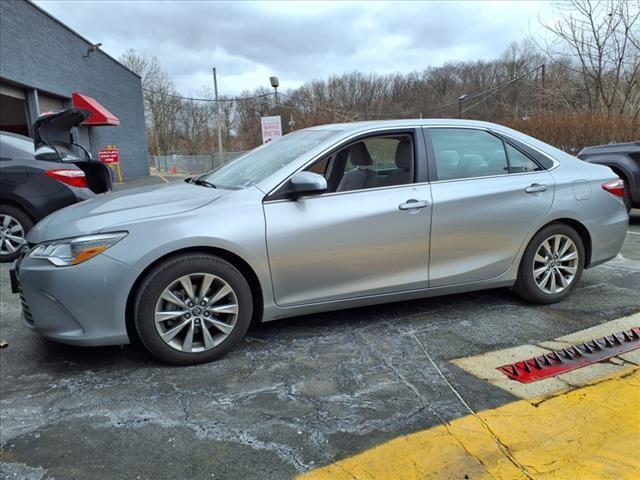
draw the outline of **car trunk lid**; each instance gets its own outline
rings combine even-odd
[[[57,112],[48,112],[41,115],[33,124],[35,155],[35,159],[74,164],[84,172],[88,187],[95,193],[103,193],[111,190],[111,172],[107,166],[92,159],[91,155],[85,147],[75,141],[73,135],[73,128],[78,126],[90,115],[87,110],[73,108]]]

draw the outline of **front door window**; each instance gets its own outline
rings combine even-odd
[[[397,134],[368,137],[354,142],[329,155],[306,169],[310,171],[322,174],[326,177],[328,185],[328,192],[343,192],[390,186],[409,184],[413,183],[414,173],[414,147],[412,135],[408,134]]]

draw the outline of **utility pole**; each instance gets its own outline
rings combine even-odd
[[[217,131],[218,149],[221,156],[220,161],[222,162],[223,147],[222,142],[222,136],[220,112],[220,105],[218,97],[217,77],[216,73],[216,69],[217,68],[213,67],[214,94],[216,106],[216,117]]]
[[[466,94],[463,95],[461,95],[458,99],[458,118],[461,119],[462,117],[462,109],[464,100],[469,96]]]
[[[541,88],[540,107],[542,112],[544,112],[545,108],[546,87],[545,82],[546,84],[546,68],[545,64],[541,64]]]

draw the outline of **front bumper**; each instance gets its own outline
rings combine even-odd
[[[23,309],[23,318],[27,326],[46,338],[63,343],[84,346],[95,346],[127,344],[129,340],[126,329],[125,312],[129,292],[140,272],[135,268],[101,254],[79,265],[67,267],[56,267],[47,260],[24,257],[15,263],[15,278],[12,282],[20,295]]]

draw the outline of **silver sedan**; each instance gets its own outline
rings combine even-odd
[[[102,195],[50,215],[34,227],[12,275],[14,289],[21,294],[26,325],[51,340],[83,346],[124,344],[136,337],[160,360],[174,364],[190,364],[218,359],[241,340],[252,321],[267,321],[316,312],[497,287],[510,287],[520,297],[541,305],[563,300],[579,282],[583,269],[593,267],[615,257],[623,243],[628,221],[622,181],[608,168],[582,161],[533,138],[492,123],[449,120],[408,120],[327,125],[298,131],[260,147],[213,172],[182,182]]]

